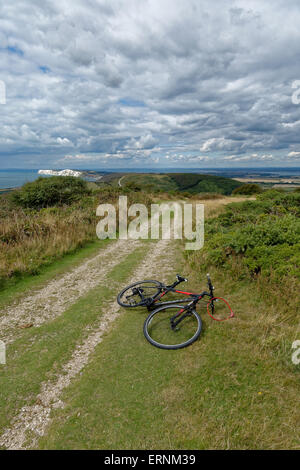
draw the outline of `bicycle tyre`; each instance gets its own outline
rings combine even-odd
[[[141,306],[146,306],[146,304],[143,300],[134,304],[126,303],[121,299],[123,298],[126,291],[130,291],[132,288],[136,288],[139,286],[143,286],[149,289],[151,289],[151,297],[154,297],[159,294],[162,290],[163,285],[159,281],[153,280],[142,280],[144,281],[139,281],[132,284],[126,287],[118,294],[117,299],[118,304],[123,307],[128,308],[133,308]],[[150,283],[154,284],[152,285],[154,286],[150,286]],[[145,286],[145,284],[149,284],[149,286]]]
[[[153,328],[152,324],[155,317],[161,314],[166,314],[165,320],[162,315],[161,318],[166,326],[172,316],[171,309],[177,309],[181,309],[185,306],[177,304],[175,305],[169,305],[161,307],[155,310],[149,314],[145,321],[143,330],[145,338],[154,346],[163,349],[170,349],[174,350],[183,348],[188,346],[198,339],[200,335],[202,328],[202,322],[201,318],[198,314],[195,309],[191,309],[190,313],[192,318],[196,322],[194,331],[190,338],[182,341],[177,344],[166,344],[165,340],[164,342],[159,341],[153,337]],[[165,328],[158,320],[157,326],[154,326],[154,331],[162,327]],[[172,335],[172,330],[176,336],[175,330],[170,329],[167,326],[168,330],[168,336]],[[183,323],[180,328],[187,327]],[[189,330],[185,333],[189,336]],[[163,336],[165,332],[162,332],[161,336]],[[158,337],[160,334],[158,332]]]

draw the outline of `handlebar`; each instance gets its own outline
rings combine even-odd
[[[176,277],[179,282],[186,282],[189,280],[183,277],[178,274],[177,273]]]
[[[188,281],[187,279],[183,277],[178,274],[176,276],[177,280],[178,281],[176,281],[171,285],[169,287],[173,288],[175,287],[182,282],[186,282]]]
[[[183,277],[178,274],[176,276],[177,280],[171,285],[166,287],[173,288],[175,287],[182,282],[186,282],[189,280]],[[207,280],[210,293],[210,296],[213,297],[213,293],[214,287],[212,284],[212,282],[209,274],[207,272]],[[209,295],[208,293],[207,295]]]

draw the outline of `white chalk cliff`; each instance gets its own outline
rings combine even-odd
[[[67,169],[59,171],[57,170],[40,170],[39,169],[38,174],[40,174],[55,176],[72,176],[79,177],[83,174],[81,172],[73,170]]]

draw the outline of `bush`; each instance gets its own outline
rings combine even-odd
[[[138,184],[132,181],[131,181],[127,183],[126,184],[123,188],[123,192],[129,192],[133,191],[134,192],[138,192],[142,190],[142,187]]]
[[[252,276],[260,273],[267,277],[271,275],[278,280],[283,276],[299,277],[300,249],[300,193],[281,193],[277,191],[271,190],[265,192],[258,196],[257,200],[234,203],[227,206],[225,212],[213,219],[207,219],[205,233],[206,241],[206,253],[201,261],[207,270],[212,264],[230,271],[231,275],[236,275],[236,267],[238,262],[242,270],[238,272],[244,276]]]
[[[11,197],[14,203],[24,208],[39,209],[56,205],[70,204],[83,196],[91,193],[85,181],[76,177],[70,176],[55,176],[48,178],[40,177],[35,181],[30,183],[26,183],[21,189],[13,193]]]
[[[254,194],[262,193],[263,192],[262,188],[257,184],[251,183],[249,184],[243,184],[243,185],[239,187],[234,189],[232,193],[233,194],[251,195]]]

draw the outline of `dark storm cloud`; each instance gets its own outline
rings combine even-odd
[[[1,166],[54,167],[68,165],[72,167],[122,166],[147,164],[205,166],[231,164],[296,164],[300,157],[300,106],[292,102],[293,83],[300,78],[299,26],[300,8],[298,1],[219,0],[215,2],[187,0],[68,1],[56,0],[40,2],[16,0],[0,6],[0,80],[5,82],[7,93],[6,105],[0,105],[1,133]]]

